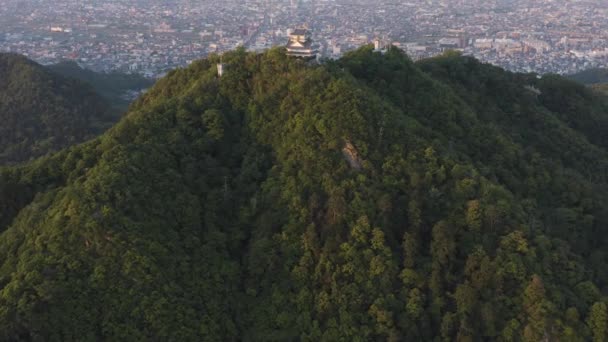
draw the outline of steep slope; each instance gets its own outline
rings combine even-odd
[[[124,119],[100,138],[23,166],[0,169],[0,339],[13,340],[318,340],[468,340],[537,341],[545,339],[602,340],[606,333],[605,323],[608,274],[605,268],[608,218],[608,152],[591,130],[551,108],[545,97],[554,91],[579,99],[556,83],[547,88],[533,76],[508,73],[459,56],[449,55],[415,64],[395,48],[383,55],[364,47],[338,61],[310,67],[276,49],[257,55],[240,50],[223,55],[228,70],[220,80],[216,75],[217,55],[169,74],[132,105]],[[580,100],[598,110],[588,121],[608,115],[594,97]]]
[[[0,54],[0,131],[0,165],[28,160],[85,140],[101,132],[107,125],[108,105],[89,86],[78,81],[61,77],[50,72],[43,67],[21,56],[10,54]]]
[[[118,112],[126,110],[131,101],[129,98],[129,93],[137,93],[152,86],[154,81],[137,74],[125,74],[116,72],[110,73],[100,73],[80,67],[78,64],[72,61],[66,61],[47,66],[47,68],[53,72],[63,76],[63,77],[77,79],[89,84],[94,88],[96,92],[106,99]]]

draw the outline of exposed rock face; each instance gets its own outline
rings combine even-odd
[[[346,160],[353,169],[360,170],[362,167],[362,161],[359,156],[358,152],[352,143],[348,140],[346,140],[342,152]]]

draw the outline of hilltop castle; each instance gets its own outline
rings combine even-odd
[[[308,59],[316,58],[318,51],[313,47],[313,43],[309,29],[298,28],[293,31],[289,36],[289,41],[286,47],[287,49],[287,55],[297,57]]]

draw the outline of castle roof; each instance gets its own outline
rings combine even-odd
[[[286,46],[288,50],[306,49],[307,50],[312,48],[312,42],[311,40],[301,41],[296,41],[290,40]]]
[[[292,35],[299,35],[297,36],[305,35],[309,34],[309,31],[305,29],[301,28],[297,28],[299,29],[295,29],[291,34]]]
[[[300,28],[296,29],[291,33],[289,41],[286,46],[288,56],[309,58],[315,57],[318,52],[313,46],[313,42],[310,36],[310,32],[305,29]]]

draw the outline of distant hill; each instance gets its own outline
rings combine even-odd
[[[153,85],[154,81],[137,74],[111,73],[100,73],[80,67],[76,62],[70,61],[65,61],[56,64],[47,66],[48,69],[65,77],[69,77],[83,81],[89,84],[114,107],[121,111],[126,109],[133,99],[132,94],[139,92]]]
[[[593,84],[589,86],[595,91],[599,93],[604,95],[608,95],[608,83],[602,83],[598,84]]]
[[[608,83],[608,69],[600,68],[594,68],[582,71],[575,74],[567,75],[568,78],[587,85],[591,84]]]
[[[91,138],[106,129],[110,123],[117,119],[110,115],[108,102],[99,96],[92,87],[80,81],[63,77],[51,72],[44,67],[19,55],[9,54],[0,54],[0,165],[27,160]]]
[[[168,74],[131,105],[119,123],[95,139],[23,165],[0,168],[0,341],[606,341],[608,312],[608,145],[605,134],[608,120],[608,100],[576,82],[560,77],[510,73],[472,58],[450,53],[415,63],[395,47],[382,54],[367,46],[317,66],[285,56],[285,49],[272,49],[260,54],[238,50],[221,55],[226,72],[218,79],[216,54]]]

